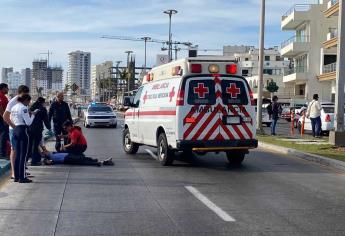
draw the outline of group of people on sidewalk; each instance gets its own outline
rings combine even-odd
[[[313,96],[313,100],[309,103],[307,109],[303,111],[308,119],[310,119],[312,128],[312,133],[313,137],[318,138],[322,137],[321,136],[321,129],[322,125],[321,118],[321,113],[322,107],[319,101],[318,102],[319,98],[318,94],[314,94]],[[273,95],[272,102],[268,105],[267,110],[272,121],[271,128],[271,135],[276,135],[276,129],[277,123],[282,112],[282,108],[280,104],[278,102],[278,97]]]
[[[30,107],[31,99],[30,92],[28,87],[24,85],[18,87],[17,95],[8,101],[7,96],[9,89],[7,84],[1,82],[0,87],[0,158],[8,158],[8,153],[11,162],[12,178],[15,182],[24,183],[28,183],[32,182],[26,166],[29,158],[31,158],[31,166],[37,166],[42,164],[42,156],[44,159],[43,163],[47,165],[63,163],[66,164],[91,165],[95,165],[99,166],[103,164],[108,165],[113,165],[111,158],[105,161],[100,162],[96,159],[85,157],[84,153],[87,148],[87,141],[82,132],[80,127],[74,126],[69,106],[64,100],[64,94],[60,91],[54,100],[51,104],[48,112],[46,108],[46,102],[44,98],[40,96]],[[51,133],[51,120],[53,124],[56,142],[55,147],[57,152],[49,152],[44,145],[43,136],[44,125]],[[65,144],[60,143],[62,138]],[[10,155],[9,152],[9,144],[10,146]]]

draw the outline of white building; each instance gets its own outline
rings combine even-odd
[[[90,86],[91,80],[90,82],[91,74],[91,54],[88,52],[78,51],[74,51],[76,52],[71,52],[68,54],[69,60],[68,70],[67,77],[67,83],[68,85],[72,85],[74,84],[78,85],[79,89],[77,92],[78,94],[83,95],[89,96],[90,94]]]
[[[283,82],[283,75],[284,69],[288,68],[289,64],[289,61],[285,61],[281,58],[280,53],[278,47],[266,49],[264,51],[265,60],[264,63],[264,71],[263,69],[264,77],[263,76],[264,87],[263,96],[270,99],[271,95],[266,89],[266,85],[272,80],[279,86],[279,90],[275,93],[279,98],[281,102],[289,102],[293,91],[291,86],[286,86]],[[259,74],[258,66],[259,62],[259,50],[252,46],[225,46],[223,49],[223,54],[238,61],[238,69],[241,75],[246,78],[253,92],[254,98],[257,98],[257,91],[259,78],[258,74]]]
[[[24,68],[26,69],[22,69],[21,71],[23,79],[23,84],[29,87],[30,89],[31,84],[32,72],[30,68]]]
[[[22,75],[20,72],[10,72],[7,74],[7,78],[8,86],[10,91],[9,92],[10,95],[16,94],[17,92],[18,87],[23,84],[23,80]]]
[[[310,100],[315,93],[319,94],[320,100],[327,101],[332,100],[332,80],[326,76],[321,76],[326,72],[332,70],[331,66],[336,60],[336,49],[332,47],[325,48],[323,43],[327,40],[326,39],[329,32],[332,37],[336,31],[333,29],[337,27],[337,17],[326,18],[324,13],[328,8],[329,1],[320,0],[318,4],[299,4],[294,6],[290,9],[282,16],[281,25],[282,30],[287,31],[293,31],[293,35],[281,44],[281,55],[291,61],[290,69],[286,70],[283,79],[284,83],[293,86],[294,90],[293,98],[297,99]]]
[[[98,81],[102,79],[112,78],[112,76],[111,71],[112,73],[111,67],[113,67],[113,62],[111,61],[107,61],[101,64],[95,65],[92,66],[91,79],[91,99],[94,100],[99,101],[101,96],[100,91],[98,84]]]

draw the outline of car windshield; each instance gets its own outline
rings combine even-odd
[[[335,107],[323,107],[324,112],[327,113],[334,113],[335,109]]]
[[[112,109],[110,107],[106,106],[94,106],[90,107],[88,111],[91,112],[112,112]]]

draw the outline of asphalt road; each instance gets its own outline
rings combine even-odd
[[[210,155],[192,158],[187,161],[176,161],[175,166],[163,167],[142,147],[136,156],[128,156],[123,153],[120,139],[121,129],[96,128],[84,130],[89,142],[88,154],[102,159],[113,157],[116,165],[112,167],[92,167],[58,166],[29,167],[35,182],[30,184],[21,184],[9,182],[0,188],[0,236],[10,236],[91,235],[265,235],[295,235],[345,235],[345,173],[292,157],[283,156],[259,150],[251,152],[241,168],[232,168],[228,166],[225,155]]]

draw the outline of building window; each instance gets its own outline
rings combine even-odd
[[[265,56],[265,61],[270,61],[270,56]]]
[[[276,61],[281,61],[281,57],[280,56],[276,56]]]
[[[249,61],[249,58],[245,58],[245,61]]]
[[[264,74],[272,75],[273,74],[273,70],[271,69],[264,69],[263,71],[263,75]]]

